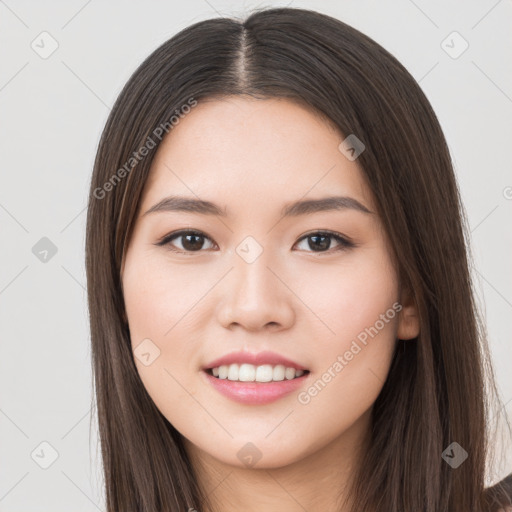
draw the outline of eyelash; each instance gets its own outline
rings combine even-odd
[[[297,242],[297,243],[303,240],[316,235],[327,236],[336,240],[339,244],[338,248],[331,249],[331,248],[325,251],[304,251],[307,252],[311,252],[314,254],[330,254],[330,253],[344,250],[356,247],[357,244],[345,238],[338,233],[327,230],[320,231],[314,231],[302,236]],[[191,255],[195,253],[205,252],[201,249],[196,251],[183,251],[172,248],[171,241],[184,235],[195,235],[212,241],[210,237],[200,231],[194,230],[181,230],[169,234],[165,236],[157,243],[154,245],[161,246],[167,246],[171,252],[182,254]]]

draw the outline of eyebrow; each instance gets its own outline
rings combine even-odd
[[[373,214],[368,208],[354,198],[346,196],[331,196],[319,199],[315,199],[301,200],[286,204],[281,211],[282,217],[292,217],[319,212],[332,211],[337,211],[351,209],[368,214]],[[186,212],[204,215],[212,215],[224,217],[228,216],[226,210],[209,201],[199,199],[180,196],[169,196],[161,200],[145,212],[142,216],[157,212]]]

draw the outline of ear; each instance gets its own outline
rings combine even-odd
[[[409,289],[401,290],[399,303],[403,306],[399,313],[398,319],[397,338],[403,340],[409,340],[415,338],[419,335],[420,328],[418,311],[417,306]]]

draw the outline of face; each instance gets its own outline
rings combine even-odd
[[[308,110],[286,99],[260,100],[233,97],[200,103],[176,125],[159,147],[141,201],[134,231],[124,258],[121,277],[135,363],[144,386],[162,414],[184,437],[188,447],[226,464],[243,467],[258,459],[258,467],[278,467],[294,463],[350,436],[353,441],[367,432],[369,413],[386,379],[397,338],[408,339],[419,334],[413,306],[405,301],[381,221],[357,160],[350,160],[338,147],[345,137]],[[201,210],[178,202],[151,209],[169,196],[213,203]],[[325,204],[314,202],[329,197],[345,198]],[[309,201],[304,206],[289,207],[297,201]]]

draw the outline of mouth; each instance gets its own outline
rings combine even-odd
[[[291,367],[280,364],[275,365],[265,364],[258,366],[246,363],[240,364],[235,364],[223,365],[204,369],[205,373],[214,378],[221,380],[228,380],[234,382],[241,382],[268,383],[295,380],[306,376],[310,373],[309,370]]]
[[[259,406],[272,403],[296,392],[306,384],[310,371],[302,368],[298,369],[289,366],[264,364],[259,366],[243,363],[217,366],[209,368],[203,368],[202,372],[206,383],[222,395],[232,401],[251,406]]]

